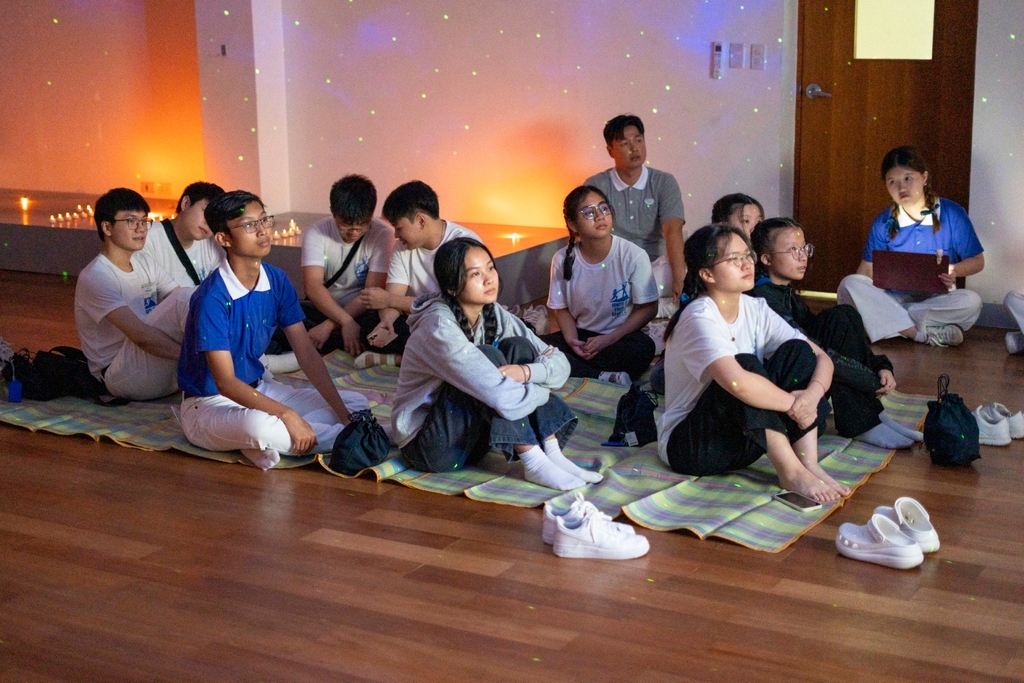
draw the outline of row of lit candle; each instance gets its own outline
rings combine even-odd
[[[294,220],[294,219],[290,220],[288,229],[279,231],[275,230],[272,236],[272,239],[278,239],[287,238],[302,234],[302,230],[297,225]]]

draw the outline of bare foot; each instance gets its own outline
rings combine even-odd
[[[801,465],[787,469],[787,471],[778,471],[780,485],[787,490],[794,491],[819,502],[825,502],[838,499],[842,496],[837,490]]]
[[[846,496],[850,494],[850,488],[836,481],[821,468],[815,457],[807,457],[799,453],[796,455],[806,470],[830,487],[841,496]]]

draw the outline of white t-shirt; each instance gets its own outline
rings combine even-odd
[[[158,265],[164,269],[179,286],[188,287],[196,286],[179,260],[161,222],[154,221],[150,225],[147,238],[142,252],[150,256]],[[224,258],[225,250],[211,237],[206,239],[196,241],[185,251],[201,281],[217,269]]]
[[[562,277],[566,246],[559,250],[552,259],[547,306],[552,309],[567,309],[576,321],[576,327],[600,334],[610,333],[620,326],[631,313],[633,305],[658,301],[658,292],[649,257],[643,249],[624,239],[613,235],[611,248],[604,261],[594,264],[586,262],[576,247],[575,259],[572,269],[572,279],[567,281]]]
[[[665,350],[665,411],[659,423],[659,456],[667,464],[667,445],[673,429],[688,416],[703,393],[713,381],[706,368],[719,358],[745,353],[754,355],[761,361],[773,354],[781,344],[792,339],[807,339],[802,333],[792,327],[770,308],[766,300],[742,294],[740,298],[739,313],[732,325],[726,322],[715,303],[708,296],[701,296],[687,306],[681,315]]]
[[[119,329],[105,318],[109,313],[127,305],[144,323],[148,314],[170,292],[178,287],[178,283],[147,254],[138,252],[131,256],[132,273],[123,272],[101,253],[79,273],[76,289],[74,310],[76,327],[92,373],[97,376],[109,366],[127,338]]]
[[[396,244],[392,254],[388,271],[388,284],[403,284],[408,286],[407,296],[418,297],[427,293],[435,293],[439,291],[433,268],[436,251],[443,244],[457,237],[468,237],[483,242],[476,234],[464,227],[449,221],[445,221],[445,232],[437,248],[430,250],[422,248],[408,249],[400,242]]]
[[[328,291],[340,306],[344,306],[364,288],[368,273],[387,273],[391,253],[395,243],[394,229],[380,218],[373,218],[370,227],[361,239],[358,250],[343,274],[332,285]],[[301,265],[324,267],[323,281],[333,277],[341,267],[354,244],[344,244],[333,218],[329,217],[315,223],[306,230],[303,236]]]

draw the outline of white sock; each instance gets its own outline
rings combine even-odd
[[[901,435],[919,442],[923,441],[923,433],[904,426],[891,418],[883,411],[879,415],[880,421],[891,429]]]
[[[915,441],[898,433],[883,423],[878,425],[854,438],[858,440],[887,449],[898,449],[909,448]]]
[[[544,450],[548,458],[558,467],[569,474],[581,479],[585,482],[595,484],[600,482],[604,479],[601,474],[581,468],[566,457],[562,452],[558,444],[557,438],[552,438],[544,440]]]
[[[624,371],[615,372],[605,371],[599,374],[599,380],[617,384],[624,386],[630,386],[632,382],[628,373]]]
[[[365,351],[354,359],[354,366],[360,370],[379,365],[398,365],[396,354],[383,354],[369,351]]]
[[[298,362],[293,351],[288,353],[271,355],[265,356],[267,369],[274,375],[285,374],[295,372],[300,369]]]
[[[280,460],[280,455],[277,450],[269,449],[240,449],[243,455],[254,464],[265,471],[275,466]]]
[[[533,446],[526,452],[518,454],[524,465],[526,480],[533,483],[555,489],[564,490],[571,490],[585,485],[584,481],[564,471],[553,463],[539,446]]]

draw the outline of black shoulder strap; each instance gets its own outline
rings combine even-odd
[[[173,225],[169,219],[164,219],[161,223],[170,242],[177,256],[193,283],[198,286],[201,282],[199,277],[192,263],[185,252],[174,230]]]
[[[345,271],[357,252],[362,241],[366,237],[366,232],[352,246],[341,267],[331,278],[324,282],[324,288],[329,289]]]

